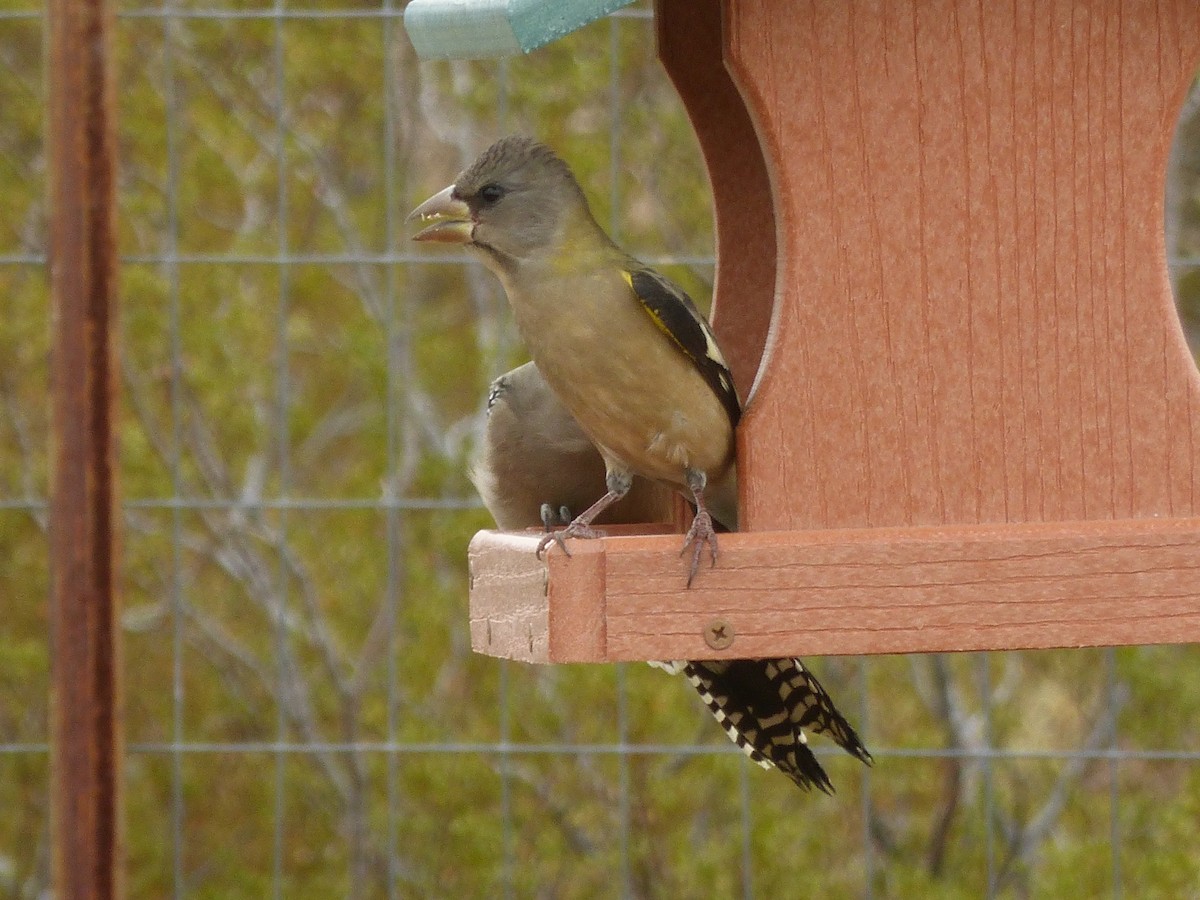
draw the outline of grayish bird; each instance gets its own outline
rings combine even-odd
[[[570,520],[563,512],[587,509],[599,498],[605,477],[604,461],[575,420],[556,398],[531,361],[497,378],[491,385],[487,401],[487,427],[469,476],[500,529],[516,530],[537,525],[539,519],[547,531]],[[629,493],[597,518],[597,524],[666,522],[671,518],[672,490],[646,479],[635,479]]]

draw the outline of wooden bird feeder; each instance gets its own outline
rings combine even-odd
[[[1165,167],[1179,110],[1200,58],[1200,5],[1193,0],[980,3],[963,0],[736,0],[658,0],[659,53],[691,116],[712,178],[718,239],[714,323],[740,386],[756,385],[738,436],[742,533],[721,536],[719,562],[687,588],[678,534],[617,534],[535,558],[536,536],[480,532],[471,543],[471,633],[478,652],[542,662],[987,650],[1179,642],[1200,640],[1200,379],[1183,337],[1167,277],[1163,229]]]

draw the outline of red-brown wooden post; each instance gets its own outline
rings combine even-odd
[[[540,660],[730,657],[1057,647],[1200,640],[1200,380],[1182,336],[1167,278],[1162,221],[1165,166],[1179,108],[1200,59],[1200,6],[1192,0],[1019,0],[1002,4],[949,0],[741,0],[721,4],[720,43],[712,38],[717,5],[659,0],[661,54],[696,125],[714,185],[718,247],[717,326],[743,391],[765,343],[762,367],[738,436],[742,533],[721,537],[721,561],[686,590],[676,537],[609,537],[568,558],[553,551],[535,582],[545,582],[546,653],[516,654]],[[736,639],[727,651],[713,652],[703,641],[704,626],[715,616],[730,622]],[[587,647],[555,640],[554,621],[599,623]],[[492,589],[486,567],[474,566],[472,582],[479,596]],[[532,539],[508,538],[509,552],[531,555]],[[763,336],[768,289],[775,300],[769,335]],[[771,202],[765,205],[756,171],[767,172]],[[473,542],[474,557],[495,540],[484,532]],[[768,222],[776,241],[759,239]]]
[[[52,766],[54,887],[61,898],[108,898],[121,896],[120,793],[122,757],[118,609],[115,582],[117,525],[113,420],[115,361],[114,111],[111,51],[112,9],[108,0],[49,0],[50,188],[51,243],[50,278],[53,309],[53,394],[54,460],[51,511],[52,621]]]

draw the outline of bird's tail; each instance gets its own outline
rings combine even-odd
[[[837,709],[826,691],[797,658],[682,662],[671,667],[683,673],[733,742],[753,760],[766,768],[774,766],[807,791],[814,785],[826,793],[833,793],[832,783],[807,744],[804,728],[826,735],[853,756],[868,764],[873,760],[853,728]]]
[[[778,679],[786,681],[796,701],[795,706],[797,710],[807,707],[807,712],[803,713],[798,720],[799,727],[808,727],[815,733],[825,735],[845,751],[867,765],[873,765],[873,758],[862,742],[855,730],[836,707],[828,694],[814,675],[805,668],[798,658],[766,660],[767,667],[778,669]]]

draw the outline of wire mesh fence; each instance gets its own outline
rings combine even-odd
[[[683,111],[655,60],[651,9],[637,5],[521,60],[420,64],[403,36],[402,4],[330,3],[311,9],[252,3],[118,4],[120,159],[123,562],[128,893],[132,896],[752,896],[776,892],[864,896],[1189,895],[1200,889],[1200,859],[1191,848],[1200,799],[1200,656],[1190,647],[812,661],[877,758],[872,771],[818,746],[839,793],[808,797],[741,758],[681,681],[640,666],[530,668],[471,655],[466,634],[466,540],[488,521],[464,478],[488,381],[522,358],[500,289],[463,257],[413,250],[402,217],[500,133],[525,130],[551,142],[572,162],[612,237],[702,298],[712,277],[711,210],[701,160]],[[16,0],[0,14],[0,359],[0,592],[5,608],[0,654],[0,889],[12,896],[42,896],[49,883],[46,549],[48,344],[42,11]],[[1200,171],[1194,103],[1186,108],[1167,196],[1169,251],[1186,324],[1200,266],[1195,210]]]

